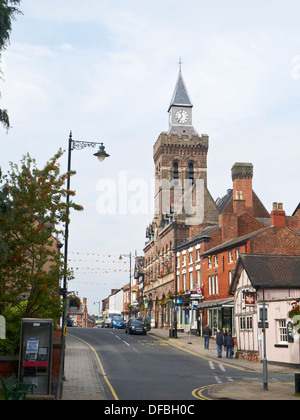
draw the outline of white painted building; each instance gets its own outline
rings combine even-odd
[[[234,308],[238,357],[246,358],[259,361],[263,359],[263,331],[261,321],[262,302],[265,302],[267,311],[266,345],[266,357],[268,361],[292,364],[300,364],[300,335],[292,325],[294,321],[287,316],[292,307],[293,302],[300,300],[300,256],[264,255],[241,255],[238,261],[232,284],[229,292],[234,295]],[[248,299],[254,294],[255,301],[251,303]]]

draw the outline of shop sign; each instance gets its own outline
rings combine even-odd
[[[256,293],[254,292],[245,292],[245,296],[244,294],[245,300],[245,305],[250,306],[255,306],[256,302]]]

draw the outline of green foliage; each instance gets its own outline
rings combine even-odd
[[[16,6],[20,4],[21,0],[0,0],[0,50],[4,50],[9,42],[10,38],[10,34],[12,29],[12,22],[15,18],[16,14],[21,13],[20,11]]]
[[[11,164],[11,171],[6,175],[0,175],[0,213],[0,247],[4,250],[0,255],[0,311],[8,305],[19,309],[21,318],[39,317],[59,319],[61,314],[61,305],[59,295],[59,282],[65,274],[65,264],[63,256],[57,248],[57,244],[64,235],[64,223],[69,220],[69,209],[82,210],[83,208],[71,201],[66,202],[67,193],[74,196],[74,192],[66,190],[65,185],[66,179],[75,172],[60,174],[58,161],[62,154],[61,149],[55,156],[48,161],[43,169],[39,170],[34,159],[28,154],[22,158],[20,169],[17,164]],[[67,279],[71,279],[71,272],[66,272]],[[26,301],[26,304],[19,305],[21,301]]]
[[[5,49],[8,44],[10,39],[10,35],[12,28],[12,22],[15,18],[17,14],[21,13],[19,9],[16,6],[20,5],[21,0],[0,0],[0,52]],[[10,123],[8,114],[6,110],[0,110],[0,122],[7,130],[10,126]]]
[[[21,312],[18,308],[14,308],[6,307],[2,314],[6,320],[6,339],[4,340],[0,339],[0,355],[10,355],[14,356],[19,354],[20,339],[21,325]]]

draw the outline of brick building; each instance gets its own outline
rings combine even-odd
[[[177,248],[177,276],[178,288],[185,296],[185,302],[190,305],[190,292],[200,288],[200,298],[197,310],[191,314],[183,305],[179,312],[178,327],[184,329],[189,328],[190,320],[192,328],[200,333],[205,324],[209,323],[215,335],[217,328],[224,328],[235,333],[234,312],[234,298],[227,296],[235,270],[238,259],[241,254],[255,254],[300,255],[300,208],[291,216],[287,217],[282,204],[274,203],[270,215],[252,189],[253,165],[239,163],[234,165],[232,169],[233,189],[227,191],[226,196],[217,201],[219,212],[219,225],[206,227]],[[194,228],[189,231],[194,232]]]
[[[218,223],[218,209],[207,188],[207,156],[209,145],[209,139],[207,135],[199,136],[192,123],[192,105],[180,70],[172,99],[168,110],[169,114],[169,130],[160,134],[154,146],[155,182],[155,211],[153,220],[146,230],[148,241],[144,249],[145,256],[144,279],[144,294],[149,302],[149,315],[156,327],[170,327],[170,312],[166,306],[166,297],[174,292],[174,270],[175,258],[173,248],[188,238],[190,226],[201,226]]]
[[[191,328],[200,334],[204,323],[209,322],[215,334],[217,328],[223,328],[234,331],[233,297],[227,296],[239,254],[300,254],[300,204],[296,209],[292,216],[286,216],[282,204],[275,203],[270,214],[253,190],[253,164],[236,162],[232,168],[232,186],[222,198],[214,201],[207,188],[207,157],[210,138],[206,135],[199,136],[192,124],[192,104],[180,71],[169,109],[169,131],[161,133],[154,146],[155,182],[155,211],[153,220],[146,230],[147,243],[144,249],[145,256],[144,277],[144,297],[149,302],[147,315],[151,317],[153,326],[161,328],[170,328],[174,319],[174,309],[168,308],[175,302],[174,294],[177,298],[176,305],[177,328],[184,330]],[[191,301],[197,302],[197,309],[191,310]]]

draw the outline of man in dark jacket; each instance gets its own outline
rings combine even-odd
[[[224,343],[224,336],[222,332],[223,331],[218,330],[217,335],[216,333],[216,338],[217,354],[218,358],[221,358],[222,356],[222,347]]]
[[[209,349],[209,340],[212,334],[212,332],[208,324],[204,329],[203,331],[204,341],[204,349],[210,350]]]
[[[233,340],[231,332],[229,332],[227,336],[226,336],[224,341],[224,345],[226,348],[226,358],[231,358],[232,356],[232,351],[234,347],[234,340]]]

